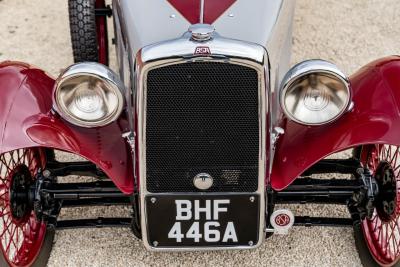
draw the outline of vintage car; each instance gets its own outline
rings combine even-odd
[[[353,226],[356,246],[364,266],[392,266],[398,264],[400,256],[400,203],[398,178],[400,169],[400,56],[378,59],[348,77],[333,63],[317,59],[304,61],[290,68],[294,0],[114,0],[110,7],[102,0],[69,0],[71,35],[76,64],[67,68],[54,80],[44,71],[24,63],[8,61],[0,64],[0,266],[45,266],[50,253],[56,229],[94,226],[128,226],[150,251],[169,251],[243,249],[255,249],[274,233],[285,234],[293,226]],[[58,220],[62,207],[124,204],[133,210],[130,218],[83,218],[79,220]],[[345,205],[350,212],[347,218],[308,217],[274,206],[282,203],[311,203]],[[109,46],[116,45],[118,74],[107,67]],[[60,182],[61,176],[80,175],[95,177],[95,182]],[[77,154],[83,161],[65,162],[57,160],[55,150]],[[353,148],[353,155],[347,159],[326,159],[331,154]],[[113,18],[113,44],[108,43],[107,16]],[[328,178],[331,173],[339,175],[336,179]],[[339,178],[344,173],[350,178]]]

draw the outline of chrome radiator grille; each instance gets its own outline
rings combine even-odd
[[[151,70],[147,73],[146,90],[146,147],[146,186],[148,191],[153,193],[170,192],[195,192],[200,191],[193,186],[193,178],[200,173],[206,173],[212,176],[214,183],[207,191],[212,192],[253,192],[257,190],[258,184],[259,144],[260,140],[259,117],[259,77],[257,71],[247,66],[217,62],[186,62],[186,63],[164,66]]]

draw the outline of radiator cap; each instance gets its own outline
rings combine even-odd
[[[194,24],[190,26],[188,30],[191,34],[193,40],[201,42],[203,41],[207,41],[211,39],[213,34],[215,31],[215,27],[209,24],[205,24],[197,23],[199,24]]]

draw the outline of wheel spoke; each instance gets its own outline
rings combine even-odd
[[[0,207],[6,207],[7,205],[7,203],[8,191],[6,191],[0,194]]]
[[[390,163],[395,165],[396,163],[397,165],[397,158],[399,151],[399,147],[397,147],[392,158],[391,159]]]
[[[400,197],[398,197],[400,192],[400,147],[391,145],[372,145],[363,147],[360,158],[364,166],[368,166],[373,174],[377,179],[379,186],[382,186],[383,190],[392,184],[397,187],[389,190],[395,190],[396,195],[394,200],[390,198],[390,194],[382,195],[384,200],[377,197],[377,201],[386,201],[390,204],[390,201],[395,201],[395,210],[392,212],[387,212],[387,208],[383,208],[382,204],[376,206],[372,219],[368,219],[363,222],[363,231],[369,232],[366,236],[366,241],[369,247],[373,248],[370,253],[374,253],[374,258],[382,265],[390,265],[399,259],[400,255],[400,220],[399,216],[400,212]],[[384,179],[391,179],[392,183],[383,182],[377,177],[384,177]],[[388,167],[392,174],[388,174]]]
[[[11,226],[13,227],[10,234],[10,237],[8,246],[7,246],[5,251],[8,252],[9,252],[10,247],[11,249],[11,244],[14,244],[15,247],[15,244],[13,238],[15,231],[16,227],[13,223]]]
[[[13,164],[14,167],[15,165],[16,167],[17,163],[15,160],[15,151],[13,151],[10,155],[10,162],[14,163]]]
[[[386,148],[386,155],[385,160],[387,160],[391,158],[391,146],[384,147]]]
[[[387,224],[384,224],[382,234],[382,243],[384,251],[387,252],[388,238],[388,231]]]
[[[43,162],[42,157],[42,150],[33,148],[31,149],[22,149],[0,154],[0,251],[11,266],[31,266],[38,254],[40,247],[39,243],[43,241],[46,224],[37,221],[34,212],[30,209],[26,210],[22,205],[16,207],[23,216],[15,217],[10,201],[10,194],[11,190],[21,190],[13,184],[14,179],[20,179],[16,183],[27,183],[28,187],[32,182],[30,181],[34,179]],[[24,172],[25,175],[15,176],[19,172]],[[26,176],[26,171],[30,175]]]
[[[4,229],[2,234],[1,234],[0,238],[3,238],[4,235],[8,233],[9,234],[10,234],[9,227],[10,227],[12,223],[11,219],[10,221],[5,227],[5,229]]]
[[[4,175],[6,177],[11,170],[12,172],[12,167],[11,169],[9,162],[6,162],[6,160],[4,156],[0,158],[1,165],[5,167],[7,169]]]
[[[17,152],[20,154],[18,154],[19,156],[18,161],[21,163],[25,162],[24,161],[25,155],[26,157],[26,151],[28,150],[24,150],[20,153],[21,152]]]
[[[380,219],[378,218],[380,217],[376,217],[376,221],[375,226],[373,232],[376,232],[377,229],[381,229],[382,227],[382,223]],[[379,237],[379,234],[378,235]]]

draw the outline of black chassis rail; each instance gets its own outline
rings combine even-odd
[[[328,204],[345,205],[349,206],[352,202],[355,192],[359,192],[365,188],[358,180],[326,179],[300,178],[283,191],[273,193],[269,200],[274,202],[272,204]],[[328,226],[332,227],[351,226],[359,221],[358,217],[350,218],[338,218],[320,217],[296,216],[294,226],[304,226],[308,227],[313,226]]]
[[[112,10],[110,6],[108,4],[106,7],[102,8],[95,8],[95,16],[104,16],[111,17],[112,15]]]
[[[140,238],[139,219],[133,208],[132,217],[122,218],[107,218],[68,220],[56,220],[61,207],[68,208],[72,207],[91,206],[130,205],[134,207],[137,203],[137,193],[130,196],[119,191],[100,169],[90,162],[59,162],[51,160],[39,178],[47,182],[45,186],[41,187],[37,193],[42,196],[47,196],[47,203],[53,203],[47,217],[50,227],[55,227],[59,229],[68,229],[82,227],[130,227],[135,235]],[[347,205],[351,214],[350,218],[336,218],[295,216],[295,226],[350,226],[360,221],[360,212],[355,208],[359,203],[355,200],[357,193],[364,192],[366,187],[362,180],[361,164],[353,158],[344,160],[323,160],[312,167],[283,191],[276,192],[271,189],[267,190],[268,200],[268,214],[271,214],[275,204],[311,204],[315,203],[322,204],[332,204]],[[86,183],[52,183],[55,176],[80,175],[96,177],[99,181]],[[351,174],[355,179],[350,180],[340,179],[315,179],[307,177],[313,174],[325,174],[332,173]],[[47,207],[41,207],[42,211]]]
[[[360,223],[361,220],[367,216],[374,196],[370,189],[374,186],[371,181],[373,178],[367,169],[363,169],[359,161],[353,158],[347,159],[326,159],[322,160],[310,168],[284,190],[278,192],[269,190],[269,209],[270,213],[275,204],[325,204],[346,205],[349,211],[350,216],[347,218],[323,217],[296,216],[294,226],[329,226],[333,227],[350,226]],[[319,175],[328,173],[350,174],[353,179],[343,179],[330,178],[315,179],[309,177],[315,173]]]
[[[104,206],[127,205],[132,205],[134,197],[130,195],[126,195],[121,192],[95,164],[86,161],[78,162],[59,162],[50,157],[47,164],[46,168],[38,178],[41,182],[41,186],[38,190],[38,184],[35,185],[35,194],[41,196],[40,208],[37,202],[33,205],[38,212],[44,214],[49,226],[59,229],[65,229],[95,227],[97,228],[106,227],[130,227],[132,224],[133,217],[119,218],[105,218],[101,217],[94,219],[60,220],[56,220],[61,208],[67,208],[91,206]],[[63,177],[69,175],[89,176],[99,179],[95,182],[71,183],[55,183],[56,177]],[[140,236],[140,233],[136,233],[133,228],[134,235]]]

